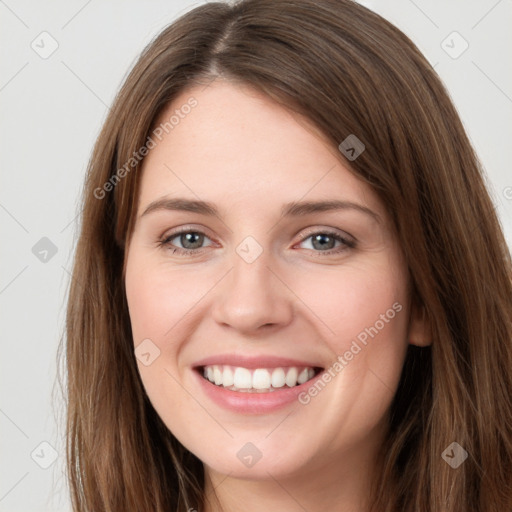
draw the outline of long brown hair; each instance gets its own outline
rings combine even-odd
[[[209,82],[219,76],[253,86],[286,107],[308,117],[336,147],[352,133],[367,147],[356,160],[342,162],[376,191],[391,216],[409,267],[415,303],[428,321],[432,345],[426,348],[410,347],[392,408],[387,442],[382,447],[379,476],[372,486],[373,510],[381,512],[444,511],[502,512],[512,509],[512,293],[510,256],[484,182],[481,166],[441,80],[408,37],[381,17],[350,0],[244,0],[234,3],[208,3],[190,11],[164,30],[143,52],[116,97],[91,156],[83,194],[81,224],[68,300],[66,335],[67,464],[74,511],[139,512],[202,509],[204,480],[202,463],[173,437],[150,404],[138,374],[124,287],[123,267],[137,203],[141,162],[130,160],[146,142],[162,109],[188,86]],[[467,451],[469,457],[455,470],[441,455],[455,441]]]

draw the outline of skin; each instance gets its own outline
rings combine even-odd
[[[410,306],[409,280],[402,252],[391,227],[387,212],[373,190],[351,173],[343,156],[306,120],[286,110],[252,88],[217,79],[210,87],[193,87],[183,92],[160,116],[166,119],[192,96],[199,103],[145,157],[135,226],[126,252],[125,283],[135,347],[148,338],[161,352],[148,367],[137,361],[143,385],[158,414],[180,442],[205,463],[207,510],[266,510],[278,504],[281,511],[319,510],[363,511],[377,451],[382,442],[389,406],[396,390],[408,343],[426,345],[425,329],[418,314]],[[358,334],[371,326],[396,303],[403,307],[306,406],[297,402],[270,414],[242,414],[224,409],[209,399],[200,388],[192,367],[200,358],[228,353],[299,358],[329,369],[337,355],[344,354]],[[315,201],[339,198],[369,208],[377,217],[353,209],[316,212],[298,218],[280,216],[283,204],[294,201]],[[157,210],[142,216],[149,203],[164,197],[183,197],[213,202],[219,210],[219,217],[184,211]],[[264,252],[249,264],[235,250],[246,236],[253,236]],[[353,248],[339,241],[324,248],[313,245],[313,236],[327,229],[356,242]],[[257,446],[263,457],[249,469],[237,458],[237,453],[248,441]],[[182,226],[205,234],[204,242],[194,245],[176,234],[164,247],[158,243]],[[198,247],[196,254],[172,254],[172,247]]]

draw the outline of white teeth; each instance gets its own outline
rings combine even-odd
[[[237,367],[234,373],[234,386],[238,388],[244,389],[248,389],[252,387],[252,378],[250,370],[245,368]]]
[[[223,380],[222,384],[226,387],[231,387],[234,383],[234,376],[231,367],[227,366],[224,367],[223,376]]]
[[[214,380],[215,384],[218,385],[222,384],[223,380],[223,373],[221,369],[217,366],[214,366],[213,368]]]
[[[307,368],[306,368],[302,370],[297,379],[298,384],[302,384],[309,380],[309,376],[308,378],[309,373]]]
[[[292,367],[288,371],[286,375],[286,386],[287,384],[290,388],[291,387],[295,386],[297,382],[298,372],[296,368]]]
[[[271,383],[271,379],[269,371],[265,369],[256,369],[252,377],[252,387],[255,389],[266,389],[270,388]]]
[[[271,383],[272,387],[276,388],[280,388],[284,386],[285,384],[285,373],[283,369],[281,368],[277,368],[273,370],[272,374]]]
[[[261,368],[252,370],[241,367],[234,367],[227,365],[214,365],[204,367],[203,372],[203,376],[208,380],[218,386],[222,386],[234,391],[259,392],[273,391],[279,388],[283,388],[285,385],[290,388],[303,384],[315,376],[315,370],[311,367],[294,367],[284,368],[280,367],[271,369]]]

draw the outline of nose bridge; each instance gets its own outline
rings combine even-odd
[[[215,318],[217,322],[228,325],[240,331],[249,331],[256,330],[261,326],[269,324],[276,325],[285,325],[290,321],[293,313],[290,297],[285,286],[276,277],[270,269],[273,265],[273,259],[268,248],[264,247],[252,237],[246,237],[235,249],[229,261],[232,270],[224,281],[215,302]]]

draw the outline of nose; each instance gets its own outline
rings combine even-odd
[[[259,332],[286,326],[291,322],[294,314],[293,301],[294,296],[283,281],[267,253],[265,251],[254,261],[250,264],[236,253],[232,257],[233,268],[216,289],[217,294],[213,303],[213,316],[215,321],[224,326],[228,326],[246,335],[255,334]]]

